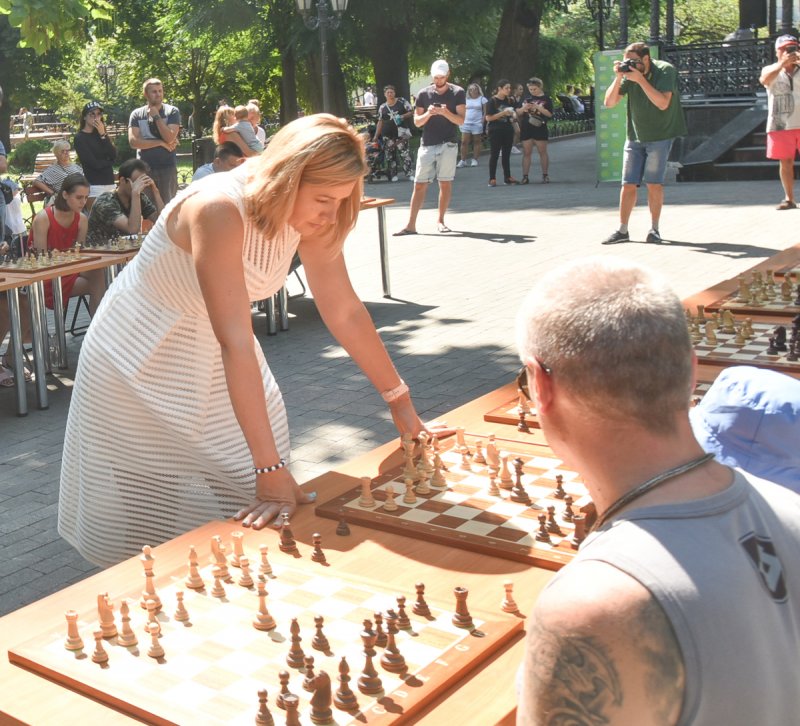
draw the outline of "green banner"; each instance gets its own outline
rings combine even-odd
[[[595,100],[596,154],[596,177],[598,182],[621,182],[624,145],[627,133],[627,100],[624,96],[614,108],[608,109],[603,104],[605,93],[614,80],[613,61],[622,59],[624,54],[621,49],[598,51],[593,56],[595,74]],[[651,57],[658,58],[658,46],[650,47]]]

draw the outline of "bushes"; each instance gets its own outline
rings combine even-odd
[[[136,156],[136,150],[132,149],[128,141],[127,129],[125,133],[118,133],[113,139],[117,152],[117,156],[116,165],[118,166],[123,162]]]
[[[20,143],[15,146],[8,159],[9,164],[18,174],[29,174],[33,173],[35,164],[36,156],[40,153],[51,151],[52,145],[52,141],[41,139],[32,139]]]

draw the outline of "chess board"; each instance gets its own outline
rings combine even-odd
[[[762,273],[746,273],[739,278],[746,281],[748,289],[752,292],[756,277],[763,282],[770,276],[773,281],[771,288],[771,299],[764,296],[760,303],[754,303],[750,300],[741,300],[738,288],[733,292],[706,306],[705,309],[710,312],[717,312],[725,308],[736,314],[753,316],[761,315],[795,317],[800,311],[800,305],[795,304],[798,298],[798,284],[800,280],[800,271],[789,267],[766,276],[766,270]],[[789,300],[782,299],[781,284],[787,280],[790,284]]]
[[[117,240],[108,242],[101,244],[88,246],[85,248],[95,252],[101,252],[104,254],[126,254],[141,248],[144,237],[140,238],[135,236],[131,237],[122,237]]]
[[[405,673],[391,674],[379,664],[383,649],[376,646],[374,664],[383,683],[383,693],[371,697],[361,693],[356,686],[365,662],[361,637],[364,619],[374,619],[374,613],[398,608],[396,594],[335,571],[335,552],[328,552],[328,566],[287,555],[270,545],[269,559],[274,574],[267,579],[267,608],[278,626],[272,631],[259,631],[251,625],[260,605],[256,588],[237,585],[240,569],[229,567],[234,583],[226,583],[224,598],[212,597],[210,544],[196,547],[206,588],[197,592],[183,585],[189,565],[160,573],[158,557],[154,562],[155,588],[164,606],[158,616],[164,657],[156,659],[146,655],[152,639],[144,629],[148,617],[139,604],[145,576],[126,591],[109,593],[118,629],[122,627],[118,606],[127,598],[137,646],[119,646],[116,636],[103,640],[109,660],[104,664],[93,663],[94,631],[99,629],[96,602],[75,603],[84,649],[72,651],[65,649],[66,621],[43,623],[38,635],[9,649],[10,661],[153,724],[253,724],[258,708],[258,689],[267,688],[269,708],[277,724],[285,719],[275,700],[280,690],[278,672],[290,672],[289,691],[300,698],[299,721],[309,723],[311,694],[302,687],[306,669],[288,667],[291,617],[299,620],[304,654],[314,656],[314,673],[324,670],[330,676],[333,693],[338,687],[339,665],[343,655],[350,667],[350,686],[358,699],[358,711],[344,712],[332,706],[335,724],[400,724],[521,633],[522,620],[501,612],[491,616],[472,611],[473,630],[456,627],[452,622],[456,602],[445,606],[427,600],[432,614],[424,618],[411,613],[416,591],[410,577],[406,609],[412,625],[396,636],[397,645],[408,666]],[[274,533],[245,532],[244,543],[254,579],[258,576],[258,543],[275,543]],[[325,617],[323,631],[331,644],[327,652],[312,649],[316,615]],[[177,590],[182,590],[190,620],[183,624],[174,618]]]
[[[485,421],[515,426],[522,433],[529,433],[531,428],[540,428],[533,402],[528,402],[529,409],[525,414],[524,419],[527,429],[519,427],[520,420],[518,398],[512,398],[501,405],[485,413],[483,417]],[[711,382],[699,381],[692,394],[691,402],[694,406],[704,396],[711,384]]]
[[[444,473],[446,488],[433,489],[429,495],[418,495],[415,503],[404,503],[403,464],[373,479],[372,490],[377,506],[369,510],[359,505],[361,485],[319,506],[315,510],[319,516],[338,519],[382,530],[523,562],[556,571],[573,559],[577,551],[570,542],[575,527],[563,519],[564,501],[554,496],[557,475],[563,476],[563,488],[573,499],[573,512],[587,515],[587,527],[592,522],[594,507],[577,472],[566,469],[547,447],[496,438],[497,445],[509,454],[510,461],[518,457],[523,460],[522,482],[531,500],[531,505],[510,501],[509,491],[501,489],[499,497],[488,494],[489,479],[487,465],[472,463],[470,471],[462,469],[462,458],[454,438],[439,442],[439,454],[447,469]],[[539,515],[547,512],[547,506],[554,506],[563,535],[552,534],[551,543],[537,541],[535,536],[539,527]],[[383,506],[389,485],[396,492],[397,511],[386,511]],[[488,437],[467,435],[467,446],[472,450],[477,439],[484,445]]]
[[[6,264],[0,265],[0,272],[7,272],[19,274],[31,273],[35,273],[63,268],[97,260],[99,257],[95,255],[90,255],[82,254],[79,258],[67,261],[53,262],[44,262],[40,265]]]
[[[784,372],[795,373],[800,372],[800,361],[787,361],[787,352],[782,352],[777,355],[767,355],[766,351],[769,345],[769,339],[773,334],[776,324],[753,322],[753,328],[754,336],[743,345],[735,344],[735,334],[716,330],[717,344],[710,344],[704,339],[693,344],[699,363],[706,363],[723,366],[742,365],[750,365]],[[787,328],[787,339],[790,332]]]

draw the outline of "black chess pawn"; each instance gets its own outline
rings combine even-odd
[[[543,513],[538,515],[539,527],[535,536],[536,541],[548,543],[551,543],[551,539],[547,527],[547,515]]]
[[[310,692],[314,692],[314,680],[316,676],[314,672],[314,656],[306,656],[304,659],[304,665],[306,674],[302,684],[303,689]]]
[[[773,356],[777,356],[779,351],[776,346],[775,337],[770,335],[769,340],[769,344],[765,352],[767,356],[768,355]]]
[[[339,686],[335,691],[333,700],[336,708],[345,711],[352,711],[357,709],[358,705],[356,696],[349,685],[350,678],[349,673],[349,666],[344,655],[339,663]]]
[[[284,698],[287,696],[292,695],[289,690],[288,685],[290,678],[290,672],[283,670],[281,670],[278,675],[280,686],[280,691],[276,699],[276,703],[279,708],[285,709]]]
[[[379,612],[374,613],[375,631],[375,644],[379,647],[385,647],[387,643],[387,635],[383,628],[383,615]],[[367,629],[365,625],[365,630]]]
[[[572,509],[573,500],[572,496],[568,495],[564,497],[565,507],[563,515],[563,519],[568,522],[573,522],[574,513]]]
[[[350,529],[348,524],[344,518],[340,519],[336,529],[336,534],[339,536],[347,536],[351,534]]]
[[[563,533],[556,519],[555,514],[555,506],[549,505],[547,508],[547,529],[549,533],[558,535],[562,535]]]
[[[530,429],[526,419],[526,413],[521,407],[518,413],[518,417],[517,430],[522,432],[529,433]]]
[[[556,488],[553,495],[559,499],[564,499],[566,495],[566,492],[563,487],[563,474],[556,474]]]
[[[268,694],[266,689],[258,689],[259,708],[255,718],[255,722],[257,726],[274,726],[274,720],[268,708]]]
[[[785,359],[790,362],[794,362],[798,361],[800,353],[800,337],[795,337],[790,343],[789,347],[789,351]]]

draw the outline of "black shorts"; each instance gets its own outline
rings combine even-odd
[[[527,117],[520,120],[520,140],[523,141],[532,139],[535,140],[547,140],[549,136],[547,125],[546,122],[540,126],[534,126],[528,122]]]

